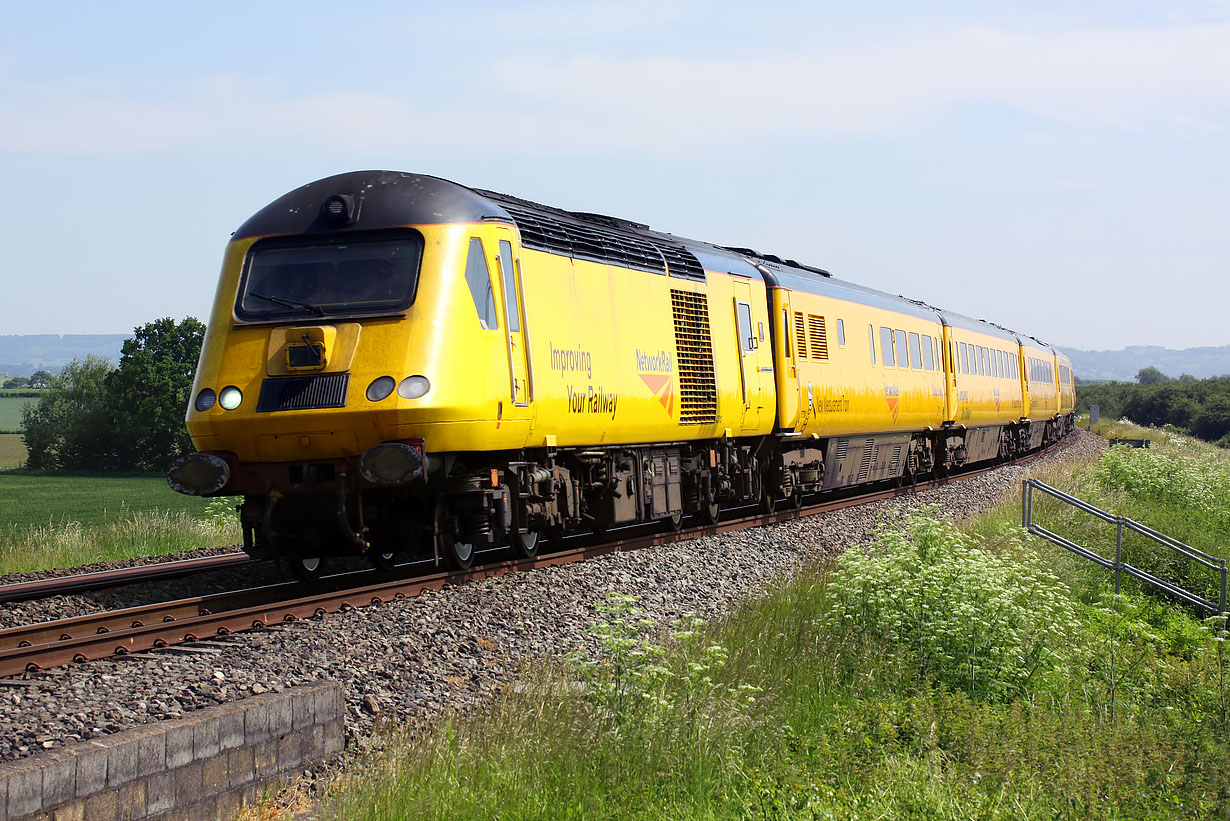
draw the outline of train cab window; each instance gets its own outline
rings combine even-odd
[[[919,334],[912,332],[909,335],[910,364],[913,369],[922,369],[923,363],[920,339]]]
[[[898,367],[905,368],[909,367],[909,355],[906,332],[902,330],[894,330],[895,353]]]
[[[469,241],[469,246],[465,276],[478,316],[482,329],[498,329],[498,322],[494,294],[481,239],[472,236]]]
[[[500,254],[499,259],[503,277],[504,294],[507,323],[509,332],[520,332],[518,304],[515,281],[513,256],[511,244],[502,239],[499,243]]]
[[[874,329],[873,325],[868,325],[869,341],[869,345],[871,353],[871,361],[874,366],[877,360],[876,353]]]
[[[891,328],[880,327],[880,341],[882,361],[885,367],[893,367],[896,363],[893,346],[893,333]]]
[[[924,335],[921,349],[922,353],[922,360],[923,368],[928,371],[935,370],[934,353],[934,340],[930,335]]]
[[[844,347],[846,343],[844,328],[844,323],[842,319],[837,319],[836,322],[838,341],[839,346]]]
[[[414,302],[423,246],[422,236],[409,229],[396,235],[372,239],[288,239],[273,238],[257,241],[246,260],[235,308],[236,316],[243,320],[259,321],[306,320],[317,322],[323,317],[387,313],[403,310]]]
[[[736,304],[738,331],[742,350],[746,353],[753,351],[755,343],[752,327],[750,304],[742,302],[737,302]]]
[[[787,309],[783,308],[781,313],[783,323],[782,330],[783,349],[788,357],[792,352],[790,337],[789,318],[789,313]]]

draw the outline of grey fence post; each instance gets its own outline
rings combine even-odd
[[[1029,481],[1026,479],[1022,481],[1022,526],[1027,532],[1029,525],[1029,507],[1028,502],[1030,486]]]
[[[1122,567],[1122,560],[1121,556],[1122,550],[1123,524],[1123,516],[1116,517],[1117,527],[1117,537],[1115,567],[1115,592],[1117,596],[1120,592]]]
[[[1227,593],[1227,563],[1225,559],[1221,559],[1221,581],[1219,607],[1220,613],[1226,613]]]

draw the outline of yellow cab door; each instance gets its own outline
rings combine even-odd
[[[760,349],[768,350],[765,342],[767,332],[762,318],[758,321],[752,310],[751,289],[749,282],[734,281],[734,294],[735,328],[738,339],[737,343],[740,354],[740,373],[741,393],[744,405],[743,430],[757,430],[765,404],[765,379],[772,379],[772,368],[767,368],[768,373],[762,372],[760,364]]]
[[[520,263],[513,250],[511,231],[499,228],[498,235],[497,269],[500,273],[507,340],[510,382],[510,394],[516,406],[527,407],[532,399],[526,337],[524,301]]]

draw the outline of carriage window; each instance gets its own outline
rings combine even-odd
[[[912,332],[909,335],[910,364],[913,369],[920,369],[923,367],[923,363],[921,351],[919,334]]]
[[[844,323],[842,319],[836,319],[837,326],[838,342],[839,346],[843,346],[846,344],[844,328]]]
[[[784,350],[788,357],[792,352],[790,340],[789,315],[788,309],[782,308],[783,326],[783,333],[782,337]]]
[[[743,352],[751,352],[754,348],[750,307],[749,303],[737,302],[737,319],[739,336]]]
[[[880,327],[880,340],[882,360],[884,367],[895,366],[895,359],[893,347],[892,329]]]
[[[474,237],[469,240],[469,248],[465,273],[465,278],[473,299],[481,326],[485,329],[499,328],[493,289],[491,282],[481,239]]]
[[[960,371],[964,374],[970,374],[969,347],[967,344],[962,342],[960,345],[960,360],[961,366]]]
[[[871,353],[871,360],[873,365],[876,364],[876,354],[874,332],[874,325],[868,325],[869,341],[869,345]]]
[[[503,275],[503,279],[505,306],[508,330],[512,332],[519,332],[520,328],[517,297],[516,293],[512,247],[508,241],[500,240],[499,245],[500,252],[499,259]]]
[[[979,346],[979,361],[980,375],[987,376],[989,375],[988,364],[988,352],[985,347]]]
[[[906,332],[902,330],[894,330],[895,352],[897,360],[897,366],[904,368],[909,367],[909,356],[907,342]]]
[[[930,371],[934,370],[934,339],[930,336],[926,334],[923,338],[922,349],[922,358],[923,366],[926,370]]]

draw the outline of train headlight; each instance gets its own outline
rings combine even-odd
[[[388,397],[393,391],[396,385],[395,380],[389,376],[381,376],[374,380],[368,387],[366,391],[366,396],[369,401],[376,402],[380,401]]]
[[[242,401],[242,393],[238,387],[234,386],[228,386],[223,388],[219,395],[218,400],[219,405],[224,409],[229,411],[238,408]]]
[[[230,477],[229,467],[224,460],[211,454],[191,453],[178,457],[168,472],[168,485],[177,492],[197,496],[203,496],[215,493],[225,487]]]
[[[204,412],[209,410],[216,404],[217,398],[215,391],[210,388],[204,388],[198,394],[194,403],[195,410],[199,412]]]
[[[428,393],[431,387],[429,380],[425,376],[415,375],[403,379],[398,386],[397,391],[399,396],[406,399],[413,399],[420,398]]]
[[[375,485],[387,486],[403,484],[423,475],[424,467],[423,453],[420,449],[401,443],[383,443],[367,450],[360,459],[360,471],[365,479]]]

